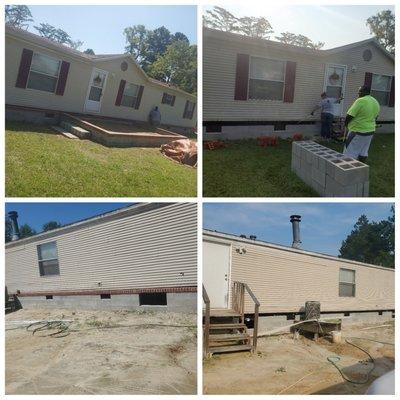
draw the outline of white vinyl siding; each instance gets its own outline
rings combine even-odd
[[[61,230],[51,239],[38,239],[30,243],[14,245],[10,244],[6,251],[6,283],[11,294],[18,290],[22,292],[41,291],[120,289],[159,288],[197,286],[197,215],[196,204],[188,203],[176,203],[140,212],[134,212],[134,207],[117,218],[69,230]],[[40,277],[37,271],[37,256],[36,245],[57,240],[58,257],[61,268],[61,274],[45,280]]]
[[[57,244],[54,240],[53,242],[44,243],[37,246],[38,262],[39,266],[39,270],[40,276],[56,275],[60,275],[58,257]]]
[[[342,297],[355,297],[356,284],[355,279],[355,271],[350,269],[340,268],[339,275],[339,296]]]
[[[371,95],[378,101],[381,106],[387,106],[389,102],[390,93],[391,89],[391,80],[392,80],[391,76],[383,75],[372,74]]]
[[[283,98],[285,70],[285,61],[273,60],[257,57],[251,57],[250,60],[249,89],[249,99],[262,100],[282,100]]]
[[[134,108],[136,104],[139,90],[139,85],[134,84],[130,83],[126,83],[123,94],[121,102],[122,107],[123,106],[130,107]]]
[[[57,83],[59,76],[61,61],[45,55],[37,53],[34,53],[32,59],[28,81],[27,86],[28,88],[33,89],[54,93],[56,89]]]

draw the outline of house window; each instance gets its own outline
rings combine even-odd
[[[283,100],[285,69],[285,62],[276,60],[272,60],[256,57],[251,57],[250,67],[249,92],[249,99],[264,100],[276,100],[278,101]]]
[[[175,100],[175,96],[168,93],[163,93],[162,102],[162,104],[166,104],[172,106],[174,106]]]
[[[167,297],[166,293],[140,293],[139,296],[139,304],[140,306],[145,305],[149,305],[166,306],[167,304]]]
[[[55,92],[59,75],[61,61],[38,53],[34,53],[32,59],[28,81],[27,88],[50,92],[53,93]]]
[[[185,111],[183,117],[183,118],[188,119],[192,119],[193,117],[195,106],[196,105],[194,102],[188,101],[186,102]]]
[[[58,275],[60,274],[59,270],[59,266],[57,246],[56,242],[48,242],[50,243],[45,243],[37,246],[38,259],[40,276],[54,275]]]
[[[122,107],[123,106],[130,107],[134,108],[136,104],[139,90],[139,85],[128,83],[126,83],[123,94],[121,102]]]
[[[355,270],[346,269],[341,267],[339,275],[339,297],[355,297]]]
[[[388,106],[389,101],[391,86],[391,80],[392,80],[391,76],[373,74],[372,77],[371,91],[371,95],[378,101],[380,105],[384,106]]]

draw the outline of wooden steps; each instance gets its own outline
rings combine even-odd
[[[225,353],[232,352],[247,351],[251,351],[252,349],[252,345],[247,344],[245,345],[234,345],[222,347],[210,347],[209,351],[211,352],[209,353]]]
[[[78,137],[59,126],[52,126],[52,129],[56,131],[69,139],[78,139]]]
[[[214,330],[223,329],[223,330],[230,329],[237,329],[246,328],[246,325],[242,323],[235,323],[231,324],[211,324],[210,326],[210,330]]]

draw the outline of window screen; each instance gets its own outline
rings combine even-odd
[[[371,95],[378,101],[380,105],[387,106],[389,101],[391,86],[391,77],[389,76],[373,74],[372,77],[371,91]]]
[[[140,293],[139,296],[139,304],[142,305],[155,305],[166,306],[167,304],[167,297],[166,293]]]
[[[40,90],[54,93],[55,91],[59,74],[60,65],[60,61],[44,55],[36,53],[34,53],[32,59],[29,77],[27,85],[28,88]]]
[[[137,97],[139,89],[139,86],[134,84],[128,83],[125,86],[121,102],[121,105],[129,107],[135,107],[137,101]]]
[[[48,242],[50,243],[45,243],[37,246],[38,259],[40,276],[55,275],[60,275],[59,268],[57,246],[56,242]]]
[[[285,71],[285,62],[276,60],[271,60],[252,56],[250,66],[249,97],[251,99],[274,100],[282,100],[283,96]]]
[[[356,284],[355,279],[355,271],[353,270],[341,268],[340,270],[339,277],[339,297],[355,297],[355,288]]]

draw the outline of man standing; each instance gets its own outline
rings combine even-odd
[[[357,159],[362,162],[366,162],[368,155],[368,151],[374,134],[376,129],[376,120],[380,111],[380,106],[377,100],[370,95],[371,88],[368,86],[363,86],[359,88],[358,97],[347,112],[345,124],[348,130],[343,154],[350,157]]]
[[[334,118],[334,104],[340,103],[342,96],[338,99],[327,96],[326,92],[321,93],[321,100],[312,111],[311,114],[312,116],[316,110],[321,109],[321,137],[325,139],[330,139],[331,137],[333,120]]]

